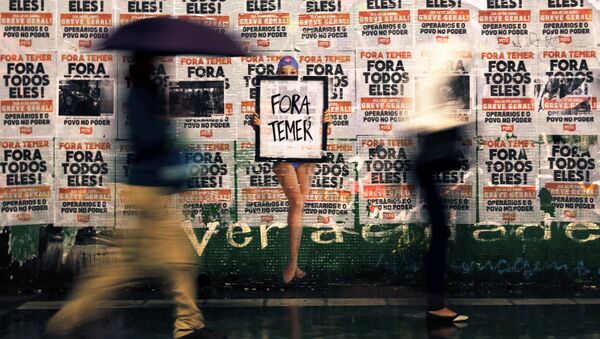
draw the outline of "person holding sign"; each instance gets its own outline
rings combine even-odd
[[[285,284],[290,284],[293,280],[305,278],[306,273],[298,267],[298,256],[302,231],[302,221],[304,213],[304,203],[308,195],[311,185],[316,166],[314,162],[277,161],[274,167],[275,173],[280,183],[289,204],[287,220],[289,227],[290,251],[289,261],[282,275],[282,279]],[[280,59],[276,72],[278,76],[297,76],[299,72],[299,65],[296,59],[291,56],[285,56]],[[252,118],[251,122],[256,131],[261,124],[261,119],[256,112]],[[329,112],[325,111],[322,118],[322,123],[330,123],[332,119]],[[297,131],[302,129],[298,127],[293,130],[298,133],[294,138],[299,138],[307,132]]]

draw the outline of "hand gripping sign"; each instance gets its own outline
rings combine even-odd
[[[328,84],[327,77],[315,77],[305,76],[300,78],[293,76],[261,76],[259,80],[258,93],[256,105],[261,121],[256,134],[256,161],[322,161],[324,152],[327,148],[326,127],[322,120],[323,113],[328,109]]]

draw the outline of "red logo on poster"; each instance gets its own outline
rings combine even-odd
[[[28,213],[19,213],[17,216],[17,220],[20,221],[27,221],[31,220],[31,215]]]
[[[77,223],[78,222],[86,223],[90,221],[90,216],[88,215],[77,214],[76,219]]]
[[[502,220],[505,221],[515,221],[516,219],[516,214],[514,213],[503,213],[502,216]]]
[[[20,127],[19,132],[20,130],[20,134],[25,134],[27,135],[32,134],[33,130],[32,127]]]
[[[380,124],[379,127],[380,131],[387,132],[391,131],[392,129],[392,124]]]
[[[32,40],[28,39],[20,39],[19,42],[19,46],[22,47],[31,47],[32,45]]]
[[[436,36],[436,41],[439,43],[448,43],[449,41],[449,36]]]
[[[566,44],[571,44],[572,42],[572,36],[559,36],[559,43]]]
[[[270,40],[266,39],[261,39],[257,40],[257,45],[260,47],[266,47],[270,46]]]
[[[514,125],[508,125],[502,124],[501,127],[501,131],[504,132],[513,132],[514,130]]]
[[[324,40],[319,40],[318,43],[318,47],[323,48],[329,48],[331,45],[330,41]]]
[[[391,212],[384,212],[382,213],[383,219],[388,220],[394,220],[396,216],[395,213]]]
[[[575,211],[571,210],[565,210],[564,212],[564,216],[568,218],[575,218],[577,217],[577,213]]]
[[[92,47],[92,43],[91,40],[79,40],[79,47],[87,48],[91,48]]]
[[[498,37],[497,40],[498,44],[507,45],[509,45],[511,41],[510,37]]]
[[[566,131],[572,132],[576,131],[576,124],[574,123],[567,123],[563,124],[563,130]]]
[[[213,131],[211,130],[200,130],[200,132],[199,133],[201,137],[209,138],[213,136]]]
[[[272,215],[267,215],[265,216],[261,216],[261,222],[271,222],[275,219],[274,218]]]
[[[249,149],[254,147],[252,143],[248,142],[244,142],[240,144],[240,147],[243,149]]]
[[[330,217],[328,216],[318,216],[318,222],[324,224],[329,224],[330,222]]]
[[[91,135],[93,131],[92,127],[80,127],[80,134],[87,135]]]
[[[389,45],[391,42],[391,38],[389,37],[379,37],[378,40],[378,44],[383,45]]]

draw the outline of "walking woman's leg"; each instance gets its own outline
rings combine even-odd
[[[432,172],[422,166],[417,171],[419,180],[428,208],[431,226],[431,243],[425,259],[426,288],[428,295],[428,310],[438,310],[444,308],[444,286],[446,266],[448,233],[447,221],[441,195],[432,177]]]
[[[287,221],[289,228],[290,250],[290,256],[288,264],[283,274],[283,282],[288,283],[293,280],[296,274],[300,240],[302,233],[302,215],[304,203],[301,190],[300,189],[296,172],[292,165],[287,163],[280,163],[275,166],[275,171],[289,204]]]

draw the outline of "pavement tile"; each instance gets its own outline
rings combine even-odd
[[[326,306],[326,301],[322,298],[289,298],[281,299],[266,299],[266,304],[264,305],[270,307],[277,306]]]
[[[326,305],[329,306],[384,306],[388,304],[385,298],[330,298],[326,300]]]

